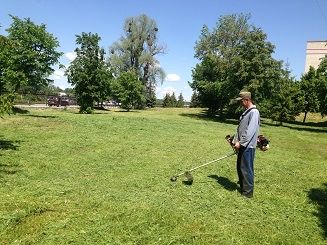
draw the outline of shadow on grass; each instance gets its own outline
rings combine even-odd
[[[30,111],[17,107],[13,107],[12,111],[13,111],[14,114],[28,114],[29,112]]]
[[[20,141],[14,141],[3,139],[0,135],[0,158],[1,156],[1,151],[4,150],[18,150]],[[0,177],[2,177],[2,174],[9,175],[10,175],[14,174],[18,172],[17,167],[19,166],[16,164],[9,164],[3,163],[0,159]]]
[[[324,233],[325,238],[327,238],[327,182],[325,183],[324,183],[322,188],[312,188],[308,193],[308,198],[314,203],[318,205],[318,210],[314,215],[318,217],[320,220],[321,225],[320,225],[323,230],[323,235]]]
[[[44,118],[59,118],[56,116],[46,116],[40,115],[26,114],[28,115],[23,115],[27,117]]]
[[[303,123],[298,121],[291,121],[293,122],[288,122],[286,123],[297,125],[303,126],[318,127],[327,127],[327,121],[321,122],[307,122]]]
[[[283,127],[288,128],[293,130],[304,131],[322,133],[327,133],[327,127],[326,122],[310,123],[292,122],[283,123],[282,125],[271,122],[264,121],[262,124],[270,126],[279,127]]]
[[[135,113],[139,113],[142,111],[138,110],[134,110],[136,109],[127,110],[121,109],[114,112],[123,113],[127,113],[131,112]]]
[[[183,180],[182,183],[187,186],[191,186],[193,184],[193,180]]]
[[[0,135],[0,150],[17,150],[19,146],[20,141],[14,141],[2,139]]]
[[[277,122],[278,123],[273,122],[269,122],[269,119],[262,118],[261,122],[261,126],[266,126],[283,127],[295,130],[303,131],[327,133],[327,121],[325,122],[310,122],[304,123],[296,121],[294,121],[286,122],[281,125]],[[238,125],[238,121],[235,119],[221,118],[217,116],[211,116],[207,114],[206,110],[203,110],[202,112],[194,114],[195,113],[182,113],[179,115],[183,116],[196,119],[201,119],[201,120],[218,122],[227,124]]]
[[[206,110],[203,110],[202,112],[194,114],[195,113],[180,113],[179,115],[186,117],[208,121],[211,121],[223,123],[235,125],[238,125],[238,121],[234,119],[221,118],[218,116],[211,116],[207,114]]]
[[[230,181],[228,178],[224,177],[220,177],[216,175],[209,175],[208,177],[213,179],[217,181],[217,183],[224,187],[225,189],[229,191],[233,191],[238,190],[238,187],[236,183]]]
[[[4,165],[0,164],[0,176],[1,178],[1,174],[10,175],[16,174],[19,170],[15,169],[17,166],[13,165],[13,166],[8,165]]]

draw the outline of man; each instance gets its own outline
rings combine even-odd
[[[249,198],[253,197],[254,185],[254,166],[255,150],[257,142],[258,132],[259,134],[260,116],[259,112],[256,108],[252,101],[251,97],[251,93],[246,91],[241,91],[238,98],[235,99],[240,102],[241,106],[245,109],[239,120],[239,124],[234,140],[235,148],[238,153],[237,158],[237,172],[238,174],[241,193],[244,196]]]

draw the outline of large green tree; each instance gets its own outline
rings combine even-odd
[[[198,94],[198,98],[202,105],[208,107],[209,113],[213,114],[217,112],[221,115],[232,108],[234,109],[230,102],[242,89],[246,89],[252,92],[253,96],[257,101],[261,101],[268,97],[271,90],[271,84],[273,84],[279,79],[282,63],[272,58],[274,47],[271,43],[267,41],[267,36],[261,29],[249,24],[250,15],[239,14],[241,15],[227,15],[221,17],[211,32],[207,26],[203,27],[200,37],[195,46],[195,56],[200,61],[192,71],[193,81],[189,84]]]
[[[30,93],[37,93],[41,88],[49,85],[51,81],[48,77],[52,74],[53,70],[52,66],[57,63],[62,53],[55,50],[59,47],[59,43],[55,37],[46,30],[46,24],[37,25],[28,18],[22,19],[11,15],[12,23],[6,31],[8,32],[8,36],[0,36],[0,101],[0,113],[10,112],[14,99],[14,94],[19,91],[24,87]]]
[[[124,29],[124,35],[110,47],[110,51],[108,61],[116,76],[119,77],[122,72],[133,70],[137,73],[139,78],[142,82],[144,87],[144,91],[146,98],[146,104],[151,107],[155,101],[155,88],[157,83],[163,81],[165,75],[163,70],[160,66],[159,62],[156,57],[160,54],[164,53],[165,49],[163,45],[159,44],[157,36],[158,36],[158,28],[156,22],[152,19],[145,15],[141,15],[134,17],[130,17],[125,20]]]
[[[68,76],[68,82],[74,86],[75,94],[77,101],[80,106],[80,113],[91,113],[94,107],[94,103],[104,99],[109,96],[110,82],[112,78],[111,72],[105,61],[105,50],[99,46],[100,37],[98,34],[86,33],[83,32],[81,35],[76,35],[76,45],[79,45],[75,50],[77,57],[70,65],[66,71],[66,75]]]
[[[37,25],[30,18],[22,19],[15,16],[11,16],[13,22],[7,30],[8,34],[7,38],[9,41],[10,50],[6,50],[10,58],[8,62],[4,76],[10,85],[13,91],[18,91],[22,85],[24,85],[30,88],[30,92],[35,92],[43,86],[46,86],[53,81],[48,78],[54,72],[53,65],[57,64],[62,53],[57,50],[59,43],[56,37],[47,31],[45,24]]]

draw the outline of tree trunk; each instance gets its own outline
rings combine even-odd
[[[309,112],[305,111],[303,121],[304,124],[307,116],[307,113]]]

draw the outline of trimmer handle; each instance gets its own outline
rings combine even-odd
[[[233,143],[234,135],[230,136],[232,135],[226,135],[225,138],[228,143],[232,148],[235,153],[237,153],[237,151],[234,146],[236,145]]]

